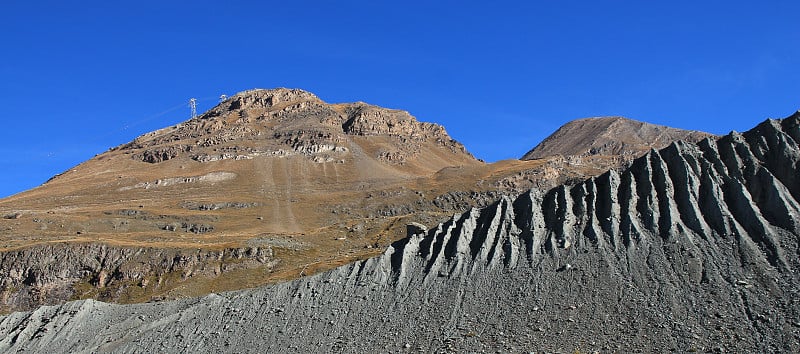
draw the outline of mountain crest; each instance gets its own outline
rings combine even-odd
[[[712,135],[704,132],[684,130],[642,122],[622,117],[596,117],[574,120],[564,125],[523,156],[521,160],[530,160],[559,155],[583,157],[597,155],[620,156],[630,158],[638,156],[652,149],[661,149],[673,141],[680,140],[696,142]]]

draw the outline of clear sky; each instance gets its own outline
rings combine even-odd
[[[420,120],[440,123],[476,157],[489,161],[519,157],[566,121],[591,116],[620,115],[649,122],[721,134],[748,129],[768,117],[783,118],[800,108],[800,1],[390,1],[33,1],[7,0],[0,10],[0,112],[3,124],[0,134],[0,197],[37,186],[54,175],[141,134],[188,119],[188,99],[196,96],[201,113],[215,104],[218,96],[253,88],[289,87],[307,89],[330,103],[360,101],[409,111]]]

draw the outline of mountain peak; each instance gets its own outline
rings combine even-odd
[[[437,156],[435,164],[430,158],[424,158],[416,168],[430,172],[451,165],[450,158],[455,164],[478,163],[461,144],[452,139],[440,125],[418,121],[406,111],[388,109],[360,102],[332,104],[326,103],[312,93],[299,89],[277,88],[248,90],[236,94],[196,117],[179,124],[143,135],[118,149],[131,153],[132,159],[150,163],[158,163],[180,157],[202,162],[209,162],[230,159],[251,159],[257,157],[303,155],[316,162],[341,162],[353,156],[348,151],[366,152],[369,158],[391,165],[406,165],[423,156]],[[431,155],[426,150],[441,151]]]
[[[521,160],[530,160],[559,155],[566,156],[612,155],[634,157],[642,154],[652,149],[660,149],[677,140],[685,140],[691,142],[695,142],[714,135],[705,132],[685,130],[643,122],[619,116],[585,118],[574,120],[564,125],[523,156]]]

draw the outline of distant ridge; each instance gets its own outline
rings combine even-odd
[[[681,140],[689,142],[696,142],[713,135],[705,132],[685,130],[638,121],[622,117],[598,117],[574,120],[564,125],[523,156],[521,160],[530,160],[559,155],[564,156],[616,155],[633,157],[638,156],[652,149],[662,149],[674,141]]]

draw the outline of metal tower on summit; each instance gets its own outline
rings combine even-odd
[[[189,105],[191,112],[191,118],[195,118],[196,116],[196,100],[195,98],[191,98],[189,101]]]

